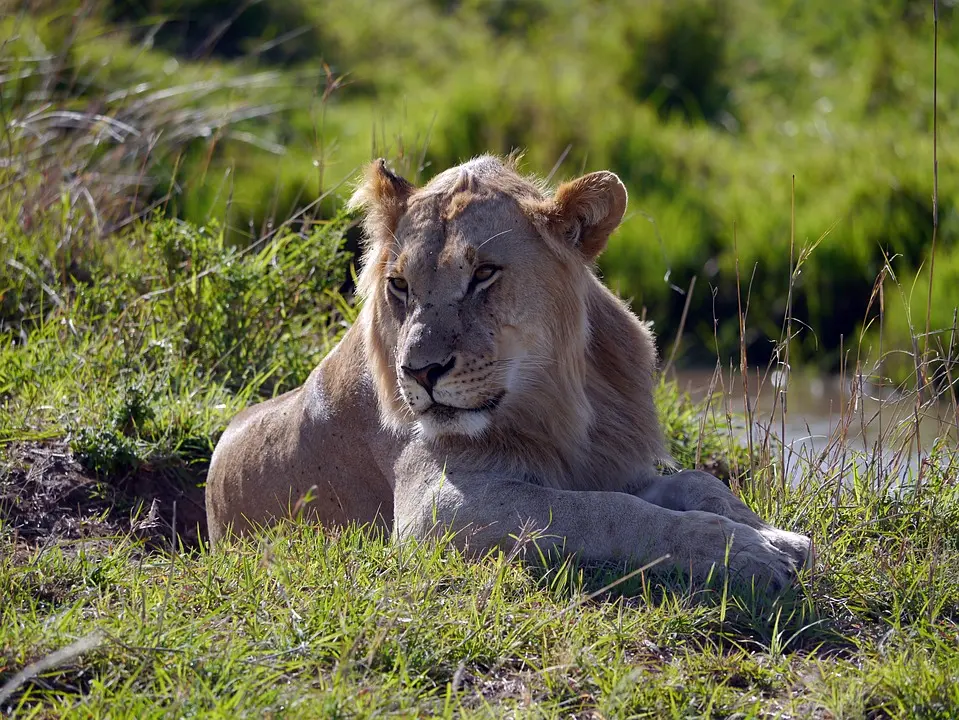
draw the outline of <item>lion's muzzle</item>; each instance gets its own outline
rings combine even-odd
[[[433,390],[439,380],[447,373],[454,368],[456,361],[455,357],[451,357],[446,363],[442,364],[436,363],[432,363],[423,367],[415,369],[405,365],[402,368],[403,372],[415,381],[432,396]]]
[[[433,363],[417,368],[401,364],[397,377],[400,394],[415,417],[422,431],[428,435],[478,434],[486,428],[490,414],[494,412],[506,395],[500,364],[494,359],[455,354],[444,363]]]

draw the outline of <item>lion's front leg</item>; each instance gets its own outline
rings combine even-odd
[[[479,553],[489,548],[508,547],[530,526],[539,531],[536,541],[541,550],[554,550],[590,561],[626,561],[637,565],[662,559],[700,581],[727,571],[734,581],[768,587],[777,591],[790,583],[797,572],[793,557],[777,548],[760,531],[714,513],[673,511],[626,493],[555,490],[486,473],[457,471],[418,462],[397,469],[395,502],[395,533],[398,538],[425,538],[454,532],[457,545]]]
[[[806,536],[777,528],[767,523],[741,501],[722,481],[708,473],[697,470],[686,470],[669,476],[651,476],[631,483],[627,488],[627,492],[659,506],[678,511],[698,511],[714,513],[728,518],[757,530],[779,549],[793,557],[800,567],[812,565],[813,551],[811,540]]]

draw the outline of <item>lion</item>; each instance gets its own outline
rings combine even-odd
[[[212,544],[296,514],[330,528],[353,522],[390,527],[395,539],[425,539],[444,533],[469,553],[507,547],[533,527],[538,546],[590,562],[662,563],[701,581],[721,574],[778,589],[788,585],[813,556],[809,538],[767,524],[715,477],[692,469],[662,476],[656,468],[671,463],[653,402],[657,358],[652,332],[600,281],[593,266],[627,210],[627,190],[613,172],[595,172],[563,184],[552,194],[542,182],[521,175],[512,160],[485,155],[443,172],[420,189],[390,170],[383,159],[372,163],[349,205],[364,212],[364,252],[356,289],[364,302],[355,322],[300,388],[245,410],[233,419],[214,450],[206,488],[208,528]]]

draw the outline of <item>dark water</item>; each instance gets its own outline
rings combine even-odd
[[[937,443],[956,448],[956,407],[950,402],[927,399],[917,407],[916,392],[898,392],[860,378],[793,373],[788,379],[780,373],[758,369],[748,371],[745,396],[740,374],[726,369],[721,378],[711,370],[686,370],[673,373],[680,387],[701,402],[713,392],[708,411],[724,418],[727,410],[738,416],[746,415],[747,401],[753,424],[738,420],[734,431],[740,438],[747,439],[751,430],[753,443],[766,442],[784,456],[795,473],[831,467],[837,456],[861,466],[863,462],[878,463],[886,474],[905,475],[916,469]]]

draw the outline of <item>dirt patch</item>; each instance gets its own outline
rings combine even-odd
[[[21,444],[7,449],[7,459],[0,471],[0,521],[5,532],[14,534],[20,541],[35,545],[66,541],[94,539],[132,534],[154,547],[170,547],[174,529],[179,543],[188,548],[196,547],[200,539],[207,537],[203,490],[198,486],[199,476],[174,463],[141,464],[136,470],[121,477],[101,478],[83,468],[75,459],[65,442]]]

